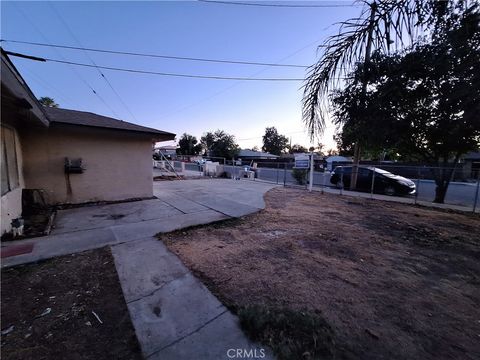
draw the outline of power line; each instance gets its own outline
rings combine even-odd
[[[116,90],[114,88],[108,79],[100,70],[97,65],[84,49],[83,52],[90,61],[96,68],[100,75],[104,80],[130,115],[134,121],[138,121],[127,105]],[[67,30],[80,47],[84,47],[64,20],[60,13],[55,9],[54,5],[49,2],[51,8],[56,14]]]
[[[211,95],[193,103],[176,110],[168,112],[166,115],[162,115],[161,118],[168,117],[172,114],[180,112],[185,110],[193,106],[197,105],[213,98],[228,91],[242,83],[240,82],[236,82],[227,87]],[[292,57],[301,51],[317,43],[320,40],[316,40],[308,44],[295,51],[289,55],[285,56],[275,62],[282,62]],[[255,76],[267,70],[267,67],[262,68],[251,75],[249,77]],[[326,28],[321,30],[324,31],[328,29]]]
[[[53,93],[55,98],[63,99],[65,102],[69,103],[74,106],[79,106],[76,102],[66,95],[60,90],[54,86],[50,83],[46,81],[42,78],[36,73],[30,69],[24,66],[23,70],[30,76],[32,80],[36,81],[38,84],[51,93]]]
[[[327,8],[350,7],[356,7],[362,5],[352,4],[313,4],[309,5],[301,4],[268,4],[262,3],[240,2],[225,1],[213,0],[196,0],[199,2],[216,4],[231,5],[249,6],[270,7],[296,8]]]
[[[180,112],[185,110],[193,106],[197,105],[213,98],[224,93],[237,86],[242,83],[239,81],[207,97],[188,105],[176,110],[168,112],[166,115],[161,116],[161,119],[166,116],[167,118],[172,114]],[[317,43],[322,39],[318,39],[305,45],[286,56],[285,56],[278,60],[274,60],[278,63],[280,63],[292,57],[301,51]],[[267,70],[269,68],[265,67],[253,73],[250,77],[255,76]],[[327,30],[334,25],[330,25],[320,30],[323,32]],[[325,45],[317,45],[317,47],[325,47]]]
[[[94,48],[89,48],[55,44],[49,44],[34,42],[16,40],[2,39],[1,42],[7,42],[32,45],[35,46],[51,47],[68,49],[73,50],[81,50],[86,51],[122,55],[158,58],[190,61],[208,62],[232,64],[249,65],[261,66],[282,67],[307,68],[310,67],[306,65],[292,64],[266,63],[262,62],[246,61],[229,60],[205,58],[187,57],[168,55],[122,51],[110,50]]]
[[[69,65],[70,70],[92,91],[94,95],[96,95],[101,102],[105,105],[116,118],[120,117],[116,113],[95,90],[75,69],[73,66]],[[16,9],[27,21],[41,36],[47,43],[50,43],[47,37],[43,33],[19,7],[15,3],[14,5]],[[62,58],[66,60],[63,56],[58,49],[54,49],[57,54]]]
[[[179,77],[190,78],[211,79],[218,80],[234,80],[257,81],[304,81],[304,79],[298,78],[262,78],[240,77],[213,76],[203,75],[186,74],[174,73],[168,73],[133,69],[114,67],[95,65],[62,60],[47,58],[38,58],[40,57],[32,58],[30,57],[31,60],[47,62],[47,61],[52,62],[85,67],[96,68],[115,71],[120,71],[124,72],[145,74],[163,76]],[[9,55],[18,57],[29,58],[29,55],[26,55],[8,51],[4,51]]]

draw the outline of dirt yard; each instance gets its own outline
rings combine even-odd
[[[2,291],[1,314],[2,338],[2,358],[7,359],[133,359],[142,359],[141,354],[122,293],[111,254],[108,247],[75,255],[61,257],[41,263],[22,266],[2,270],[1,287]]]
[[[259,304],[320,311],[334,330],[336,359],[480,359],[480,218],[474,216],[387,202],[316,193],[310,194],[305,191],[281,188],[270,191],[266,196],[267,208],[260,213],[224,223],[167,234],[160,237],[226,305],[234,309],[249,305]]]

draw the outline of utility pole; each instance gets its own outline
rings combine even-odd
[[[311,192],[313,187],[313,183],[314,167],[314,152],[312,149],[310,156],[310,162],[309,183],[309,192]]]
[[[363,85],[362,92],[364,98],[366,93],[368,84],[365,72],[369,63],[370,64],[373,33],[373,23],[376,9],[377,5],[376,5],[375,1],[369,6],[371,7],[370,20],[370,26],[368,34],[367,41],[364,63]],[[350,184],[350,190],[355,190],[357,182],[358,174],[358,169],[361,156],[361,147],[358,138],[354,146],[354,159],[353,163],[351,179]]]

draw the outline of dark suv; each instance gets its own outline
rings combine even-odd
[[[374,192],[392,196],[395,195],[403,195],[414,194],[416,190],[415,183],[411,180],[391,173],[382,169],[372,167],[358,166],[357,186],[357,190],[370,192],[373,178],[374,176]],[[352,170],[353,166],[337,166],[331,174],[330,182],[340,188],[349,189]]]

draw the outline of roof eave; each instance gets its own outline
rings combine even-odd
[[[115,131],[133,133],[144,135],[148,135],[151,136],[152,140],[157,142],[164,141],[174,140],[176,135],[176,134],[172,133],[164,132],[163,133],[151,131],[144,131],[128,129],[115,128],[111,127],[95,126],[83,124],[77,124],[66,122],[59,121],[55,120],[51,120],[51,125],[69,126],[78,127],[82,127],[94,129],[101,129],[111,131]]]
[[[38,101],[33,93],[14,65],[2,49],[1,58],[2,58],[1,75],[1,82],[16,98],[24,100],[31,106],[30,110],[34,116],[38,119],[41,124],[48,127],[49,123],[49,120],[42,106]]]

